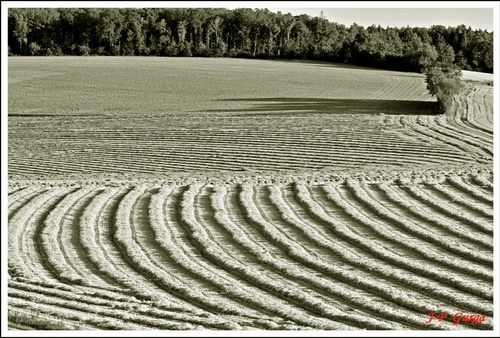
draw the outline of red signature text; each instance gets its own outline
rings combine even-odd
[[[453,321],[453,325],[457,325],[461,323],[470,323],[470,325],[474,326],[485,321],[487,315],[481,314],[465,314],[461,312],[456,312],[451,319]],[[434,319],[441,323],[443,321],[450,316],[447,312],[441,312],[436,314],[435,312],[431,312],[428,314],[429,318],[426,322],[426,324],[430,324]]]

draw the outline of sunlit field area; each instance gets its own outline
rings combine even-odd
[[[440,163],[462,163],[472,161],[475,154],[455,151],[453,145],[435,141],[405,126],[418,124],[417,117],[421,114],[426,121],[441,118],[434,115],[436,104],[427,92],[422,75],[375,70],[339,64],[228,59],[67,57],[63,58],[12,58],[9,65],[10,94],[9,99],[9,173],[10,177],[108,173],[155,174],[170,171],[215,171],[329,169],[359,168],[368,165],[407,167]],[[422,159],[423,146],[427,152]]]
[[[488,78],[470,73],[463,96],[455,96],[449,113],[438,113],[436,98],[429,95],[423,75],[359,67],[343,63],[206,58],[128,57],[10,57],[8,63],[8,296],[9,330],[74,330],[492,330],[493,320],[493,88]],[[447,313],[443,321],[429,320],[431,314]]]

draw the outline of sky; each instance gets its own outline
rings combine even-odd
[[[493,31],[493,9],[489,8],[330,8],[326,7],[324,8],[268,8],[274,12],[280,11],[285,14],[289,12],[293,15],[306,14],[313,16],[320,16],[322,10],[325,18],[332,22],[336,22],[348,26],[355,23],[366,28],[372,24],[379,25],[383,27],[403,27],[407,26],[414,27],[429,27],[433,25],[456,26],[463,24],[468,27],[469,26],[473,29],[480,29]]]
[[[366,28],[373,24],[385,27],[429,27],[433,25],[456,26],[463,24],[469,28],[486,30],[490,32],[494,31],[494,9],[498,18],[499,6],[497,1],[456,1],[452,2],[442,1],[396,1],[392,2],[382,1],[371,2],[365,1],[267,1],[235,1],[221,2],[209,2],[214,6],[219,5],[231,9],[244,7],[249,8],[267,8],[274,12],[280,11],[285,14],[289,12],[293,15],[307,14],[313,16],[320,16],[322,10],[325,18],[332,22],[336,22],[348,26],[355,23]],[[191,3],[206,3],[205,1]]]
[[[451,2],[443,1],[377,1],[373,2],[365,1],[2,1],[10,7],[157,7],[211,7],[232,9],[237,8],[266,8],[274,12],[280,11],[285,14],[289,12],[293,15],[307,14],[311,16],[320,16],[322,11],[325,18],[332,22],[336,22],[348,26],[355,23],[366,28],[374,24],[384,27],[429,27],[433,25],[456,26],[463,24],[469,28],[486,30],[490,32],[494,31],[494,9],[498,19],[499,1],[455,1]]]

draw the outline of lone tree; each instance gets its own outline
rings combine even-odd
[[[436,96],[438,101],[439,107],[441,113],[447,113],[451,106],[453,100],[453,96],[459,94],[463,87],[461,80],[462,72],[458,65],[454,64],[455,56],[453,48],[442,39],[438,39],[436,47],[429,45],[421,57],[421,63],[422,70],[426,77],[427,88],[432,96]]]
[[[426,78],[427,88],[432,96],[436,96],[439,106],[440,111],[443,113],[447,113],[451,106],[453,100],[453,96],[459,94],[463,87],[462,83],[460,79],[462,72],[457,66],[443,68],[438,66],[430,68],[426,72]]]

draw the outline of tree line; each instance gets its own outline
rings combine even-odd
[[[474,30],[464,25],[455,27],[433,26],[429,28],[415,27],[384,27],[372,25],[366,28],[356,24],[347,27],[320,17],[275,13],[265,9],[238,8],[234,10],[210,8],[10,8],[8,12],[8,41],[9,55],[134,55],[269,58],[308,59],[350,63],[395,70],[424,72],[431,64],[447,62],[461,69],[493,73],[493,33],[485,30]]]

